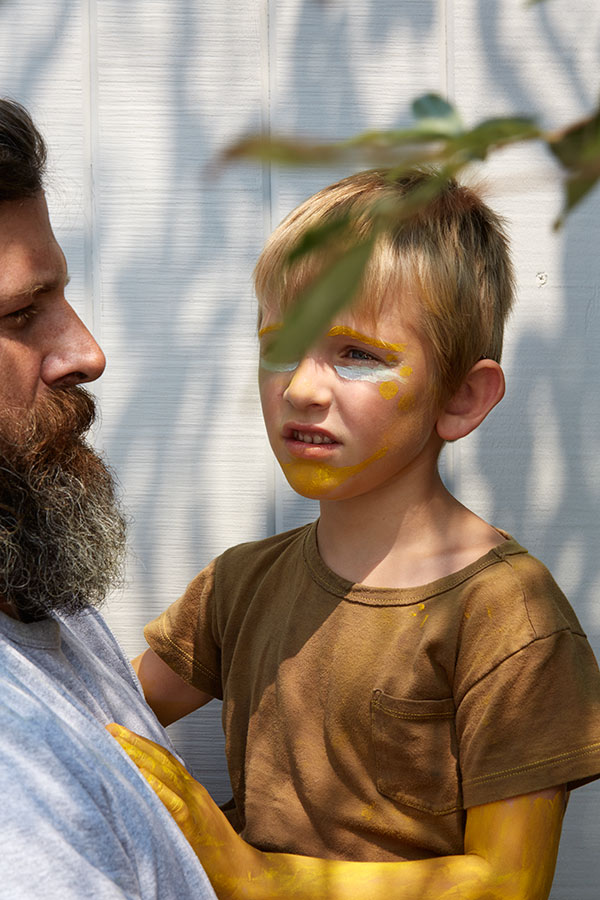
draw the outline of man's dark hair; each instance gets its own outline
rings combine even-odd
[[[47,153],[45,142],[25,108],[15,101],[8,99],[0,98],[0,203],[32,196],[42,190]]]

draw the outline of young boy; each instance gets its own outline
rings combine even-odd
[[[420,172],[396,180],[373,170],[344,179],[307,200],[275,230],[256,267],[261,347],[260,392],[269,441],[290,485],[302,495],[320,500],[319,522],[227,551],[195,578],[182,598],[145,629],[150,648],[134,662],[148,701],[165,725],[216,697],[221,697],[234,802],[230,827],[202,789],[159,749],[128,735],[120,738],[176,815],[221,897],[492,898],[546,898],[550,891],[567,791],[600,774],[600,674],[578,619],[545,568],[513,540],[461,505],[442,484],[436,464],[443,444],[471,433],[504,395],[504,378],[499,364],[504,322],[512,303],[512,272],[501,222],[473,191],[453,182],[422,211],[379,236],[357,300],[337,317],[301,360],[274,366],[268,348],[288,308],[329,257],[321,253],[286,263],[305,230],[349,214],[354,238],[364,238],[372,227],[373,204],[409,197],[433,176]]]

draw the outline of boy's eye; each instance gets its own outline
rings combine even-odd
[[[358,348],[349,348],[346,353],[346,357],[352,360],[358,361],[381,362],[381,360],[369,352]]]

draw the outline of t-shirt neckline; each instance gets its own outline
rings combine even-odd
[[[506,557],[528,552],[514,538],[500,529],[496,528],[506,539],[476,560],[456,572],[423,585],[405,588],[374,587],[359,583],[352,582],[336,574],[325,564],[319,552],[317,538],[318,520],[307,526],[304,538],[303,550],[305,563],[312,579],[329,593],[348,601],[376,606],[398,605],[411,605],[444,593],[459,585],[484,569],[501,561]]]
[[[52,650],[59,649],[61,643],[60,624],[58,620],[53,618],[47,618],[36,622],[26,623],[15,619],[0,611],[0,630],[7,639],[14,643],[34,649],[45,649]]]

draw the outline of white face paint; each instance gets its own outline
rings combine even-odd
[[[407,379],[393,369],[388,365],[378,365],[368,369],[364,366],[345,366],[335,365],[334,368],[337,374],[342,378],[353,381],[362,381],[376,384],[395,380],[401,383],[406,383]]]
[[[261,355],[260,360],[260,365],[265,371],[273,373],[289,373],[294,371],[298,366],[298,361],[287,363],[273,363],[268,361],[265,357]]]

